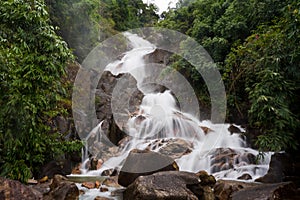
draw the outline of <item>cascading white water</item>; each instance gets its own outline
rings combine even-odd
[[[135,148],[144,149],[148,147],[156,140],[171,138],[180,138],[189,142],[193,145],[193,149],[191,153],[182,156],[176,160],[179,166],[180,170],[194,172],[205,170],[213,174],[218,178],[236,179],[240,176],[246,173],[250,175],[253,181],[267,172],[271,154],[266,154],[265,159],[256,164],[253,159],[258,153],[257,151],[246,147],[246,143],[238,133],[230,133],[228,129],[231,124],[214,124],[209,121],[200,121],[192,115],[182,112],[177,108],[175,99],[170,90],[157,93],[148,92],[143,94],[145,95],[139,108],[135,115],[130,117],[127,124],[128,130],[128,134],[133,137],[125,146],[119,156],[113,157],[104,162],[103,167],[97,171],[90,171],[89,174],[99,175],[103,170],[120,166],[130,150]],[[143,57],[155,50],[155,46],[149,42],[134,34],[129,33],[125,33],[133,48],[124,54],[123,58],[107,65],[106,70],[111,72],[114,76],[123,73],[130,73],[137,81],[137,85],[141,84],[145,76],[144,63]],[[159,151],[161,147],[154,147],[150,150]],[[97,131],[102,125],[98,125],[93,131]],[[140,67],[141,70],[132,70]],[[239,127],[241,132],[245,131]]]

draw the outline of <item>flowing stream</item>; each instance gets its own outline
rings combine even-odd
[[[190,149],[188,153],[183,153],[175,159],[181,171],[197,172],[201,170],[205,170],[209,173],[214,175],[218,179],[229,179],[236,180],[243,175],[247,174],[250,175],[247,181],[253,181],[257,178],[266,175],[269,165],[271,153],[267,153],[263,160],[256,161],[257,151],[248,147],[243,136],[244,129],[236,125],[234,131],[228,130],[234,125],[228,124],[214,124],[209,121],[201,121],[188,113],[185,113],[180,110],[175,97],[169,89],[159,92],[154,92],[148,89],[146,90],[141,86],[146,74],[144,62],[144,56],[154,51],[156,46],[138,36],[127,32],[124,34],[130,42],[132,49],[124,54],[123,58],[107,65],[106,70],[111,72],[114,76],[123,73],[129,73],[137,80],[137,86],[144,94],[141,104],[135,113],[131,115],[127,123],[127,130],[131,139],[126,143],[118,155],[110,158],[104,162],[102,167],[98,170],[92,171],[82,170],[84,174],[93,176],[100,175],[104,170],[114,168],[120,168],[129,151],[134,148],[143,149],[147,148],[153,151],[160,152],[169,144],[175,141],[179,138],[187,144],[185,148]],[[101,122],[91,133],[101,134]],[[87,159],[87,153],[83,153],[85,159]]]

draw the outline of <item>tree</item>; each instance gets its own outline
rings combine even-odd
[[[233,79],[231,83],[233,87],[239,90],[238,94],[244,90],[248,93],[247,98],[242,101],[249,101],[250,105],[249,110],[249,119],[251,126],[259,129],[262,134],[258,138],[256,145],[262,150],[269,150],[276,151],[285,150],[291,148],[296,149],[297,142],[295,134],[300,127],[299,118],[300,110],[297,102],[299,102],[300,76],[300,72],[299,68],[300,62],[300,50],[299,45],[300,39],[299,35],[300,21],[300,14],[298,8],[300,4],[295,1],[291,1],[283,9],[284,15],[270,24],[262,25],[250,36],[246,40],[245,44],[236,47],[227,59],[228,69],[235,65],[237,69],[231,71],[231,76]]]
[[[64,95],[64,89],[60,81],[65,72],[64,68],[67,63],[72,57],[71,52],[64,41],[56,35],[54,27],[50,25],[49,16],[43,1],[17,0],[6,0],[0,2],[0,64],[1,68],[0,75],[0,161],[0,170],[1,176],[5,176],[25,182],[34,174],[45,161],[53,158],[66,152],[80,148],[80,144],[76,142],[71,142],[63,141],[62,136],[56,133],[49,134],[50,128],[48,123],[51,118],[63,111],[58,107],[58,103]]]

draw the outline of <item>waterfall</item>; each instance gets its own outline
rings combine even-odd
[[[117,167],[121,167],[122,163],[127,156],[129,151],[134,148],[143,149],[151,147],[151,150],[159,152],[167,141],[171,141],[179,138],[191,144],[191,152],[176,158],[180,170],[183,171],[197,172],[201,170],[205,170],[219,178],[226,179],[237,179],[242,175],[246,173],[250,175],[252,181],[261,176],[266,174],[270,160],[271,153],[267,153],[264,160],[256,161],[257,151],[248,147],[241,133],[246,131],[238,126],[234,126],[238,129],[237,133],[229,131],[230,124],[214,124],[209,121],[201,121],[191,114],[183,112],[179,108],[175,97],[169,89],[162,92],[149,91],[145,92],[141,86],[146,75],[144,56],[154,51],[156,47],[146,40],[134,34],[128,32],[123,34],[130,42],[132,49],[124,54],[122,58],[107,65],[106,70],[117,76],[122,73],[129,73],[137,80],[137,86],[144,94],[141,104],[136,112],[131,115],[127,123],[127,131],[131,138],[121,150],[119,154],[105,161],[103,165],[99,170],[86,172],[88,174],[100,175],[104,170]],[[96,131],[101,132],[101,123],[92,132]],[[156,141],[161,141],[162,145],[155,145]]]

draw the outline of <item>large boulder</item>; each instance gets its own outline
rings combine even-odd
[[[29,186],[24,185],[18,181],[6,179],[2,177],[0,177],[0,199],[3,200],[18,200],[23,199],[32,200],[36,200],[43,199],[43,195],[41,193],[34,189],[29,187]]]
[[[167,156],[148,150],[141,150],[135,149],[130,152],[123,165],[119,174],[118,183],[121,185],[126,187],[132,183],[136,178],[140,176],[144,176],[152,174],[156,172],[163,171],[172,171],[179,170],[179,169],[175,161],[171,158]]]
[[[200,197],[204,192],[200,185],[200,179],[196,174],[188,172],[172,171],[167,171],[165,172],[160,172],[147,176],[141,176],[136,179],[132,184],[128,186],[123,195],[124,200],[133,200],[131,199],[140,200],[154,200],[152,199],[161,200],[183,200],[187,199],[192,200],[196,200],[200,199]]]
[[[174,159],[177,159],[192,152],[193,146],[192,142],[190,142],[181,138],[164,138],[162,139],[158,139],[153,141],[149,144],[147,148],[148,148],[151,150],[158,150],[158,153],[168,156]]]
[[[262,184],[252,187],[246,188],[242,190],[235,192],[232,196],[232,200],[278,200],[285,199],[287,200],[300,199],[300,196],[299,191],[297,195],[297,191],[295,185],[291,182],[281,182],[283,183],[267,184]]]
[[[269,165],[269,169],[266,175],[255,180],[255,181],[265,183],[277,183],[285,181],[291,181],[295,182],[299,187],[300,183],[300,177],[299,179],[300,173],[300,165],[298,160],[294,157],[293,157],[286,153],[276,153],[272,155],[271,160]]]

